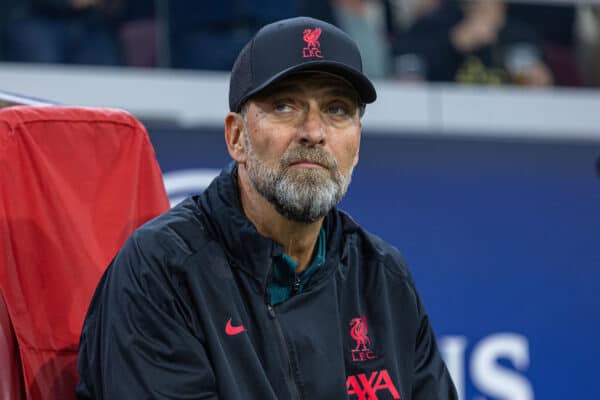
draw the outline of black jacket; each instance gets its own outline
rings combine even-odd
[[[235,167],[228,167],[201,196],[191,198],[137,230],[124,246],[105,273],[93,298],[82,332],[79,357],[80,382],[77,391],[79,399],[362,399],[457,399],[456,393],[446,368],[439,354],[429,320],[402,259],[396,249],[362,229],[340,211],[332,210],[325,219],[327,238],[327,260],[306,285],[303,292],[274,307],[267,304],[267,289],[273,258],[282,254],[282,246],[259,234],[240,209]]]

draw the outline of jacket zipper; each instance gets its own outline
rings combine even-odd
[[[287,364],[287,372],[285,376],[287,387],[289,387],[292,395],[291,399],[301,399],[300,391],[299,390],[298,385],[294,377],[293,368],[289,351],[287,344],[280,322],[272,305],[267,303],[267,307],[270,318],[274,321],[279,338],[279,341],[281,345],[281,352],[286,360]]]
[[[295,273],[294,282],[294,283],[292,287],[292,291],[291,292],[292,296],[297,294],[299,291],[301,283],[301,281],[300,277],[296,274]]]

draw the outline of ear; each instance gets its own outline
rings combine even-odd
[[[239,163],[244,163],[246,159],[246,154],[243,135],[244,135],[244,122],[241,114],[230,112],[226,115],[225,122],[225,141],[227,146],[228,152],[232,158]]]

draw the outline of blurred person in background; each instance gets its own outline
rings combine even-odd
[[[6,24],[4,34],[4,57],[6,61],[79,64],[118,65],[121,61],[117,37],[117,24],[124,9],[122,0],[31,0],[13,11],[12,17]]]
[[[219,70],[230,70],[238,53],[260,27],[276,20],[295,16],[297,11],[295,0],[208,0],[204,1],[190,0],[168,0],[168,14],[170,61],[171,66],[175,68]]]
[[[600,5],[595,5],[587,4],[578,7],[578,11],[576,27],[577,35],[577,53],[578,61],[583,81],[586,86],[592,86],[596,87],[600,86]]]
[[[408,30],[395,39],[395,67],[397,77],[402,78],[406,70],[412,71],[411,77],[421,76],[422,80],[485,84],[512,83],[529,86],[550,86],[553,82],[552,74],[543,60],[542,40],[538,32],[526,23],[512,18],[507,12],[507,6],[504,2],[495,0],[476,0],[460,2],[453,0],[424,0],[419,14]]]
[[[539,38],[541,45],[538,50],[551,73],[555,85],[564,86],[580,86],[582,82],[576,56],[576,34],[575,30],[576,14],[576,6],[572,4],[561,4],[507,3],[507,17],[511,20],[530,27],[535,31]]]

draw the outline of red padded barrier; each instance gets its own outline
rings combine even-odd
[[[18,344],[27,399],[74,399],[74,387],[77,380],[76,364],[79,336],[86,310],[98,280],[112,258],[131,232],[145,221],[167,210],[169,206],[159,167],[145,129],[135,118],[125,112],[116,110],[62,107],[35,107],[23,106],[0,109],[0,290],[4,298]]]
[[[18,353],[18,348],[12,326],[4,300],[0,293],[0,387],[0,399],[21,400],[25,398],[21,372],[21,366]]]

